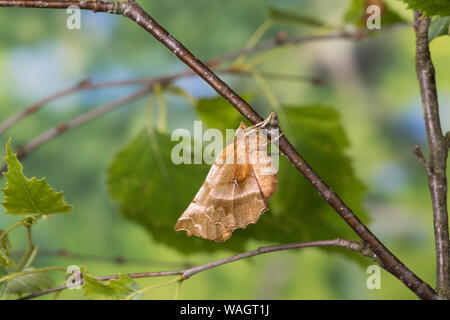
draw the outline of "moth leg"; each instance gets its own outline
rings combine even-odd
[[[264,120],[252,126],[247,129],[249,133],[250,133],[259,129],[262,128],[266,127],[271,121],[275,120],[275,123],[277,123],[277,116],[275,112],[271,112],[269,116]]]
[[[285,133],[281,133],[275,138],[271,139],[265,144],[266,146],[271,144],[272,143],[273,143],[279,140],[284,134]]]

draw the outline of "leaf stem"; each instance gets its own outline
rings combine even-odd
[[[39,248],[36,244],[35,246],[34,244],[33,249],[23,269],[26,269],[30,267],[34,260],[36,256],[39,249]]]
[[[24,222],[25,221],[21,220],[17,222],[16,223],[9,227],[5,230],[3,232],[0,236],[0,241],[11,231],[24,224]]]
[[[15,272],[17,272],[23,269],[24,266],[30,257],[34,249],[34,246],[32,242],[31,226],[27,225],[26,224],[27,235],[27,239],[28,247],[24,254],[17,265],[15,269]]]
[[[250,38],[247,43],[245,47],[247,49],[251,49],[255,47],[262,37],[273,24],[274,24],[272,20],[268,19],[267,19],[260,25]],[[245,60],[246,58],[246,54],[241,54],[233,63],[232,61],[232,65],[238,65],[242,64]]]
[[[24,275],[38,273],[50,271],[59,271],[66,272],[66,268],[60,267],[42,267],[44,268],[39,268],[28,270],[12,273],[0,278],[0,283],[6,281],[10,280],[17,277]]]
[[[182,276],[179,276],[175,278],[170,280],[170,281],[163,282],[158,284],[146,287],[138,290],[132,293],[125,298],[125,300],[129,300],[136,295],[140,293],[142,293],[149,290],[161,287],[166,286],[172,283],[181,281],[183,279]]]
[[[156,97],[158,101],[158,116],[156,124],[156,127],[159,132],[164,132],[166,131],[167,121],[167,105],[162,85],[158,83],[155,83],[154,88],[154,92]]]
[[[175,300],[179,300],[181,286],[183,281],[183,279],[180,279],[177,283],[175,290],[174,299]]]

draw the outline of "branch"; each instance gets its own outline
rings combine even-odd
[[[10,1],[0,0],[0,7],[66,8],[71,5],[76,5],[82,9],[106,12],[114,14],[120,14],[132,20],[146,30],[162,43],[201,77],[218,93],[228,101],[245,117],[254,124],[261,122],[263,118],[244,100],[238,95],[214,73],[162,27],[133,0],[125,2],[90,1],[36,1],[32,0],[22,1]],[[318,176],[284,136],[280,140],[279,148],[286,156],[298,171],[309,181],[322,197],[370,247],[384,268],[400,280],[421,299],[436,299],[436,292],[426,283],[418,277],[411,271],[381,243],[379,239],[369,230],[329,186]],[[346,33],[337,35],[340,38],[345,37]],[[271,46],[276,44],[267,44]]]
[[[442,299],[450,299],[450,271],[449,266],[450,262],[449,251],[449,237],[447,203],[447,185],[446,170],[448,151],[448,141],[442,132],[440,119],[434,67],[431,58],[429,48],[428,30],[431,18],[427,17],[421,17],[420,13],[415,12],[416,52],[416,71],[418,78],[422,100],[422,104],[426,129],[427,138],[430,151],[430,157],[427,170],[428,184],[432,199],[436,255],[437,289],[438,297]]]
[[[306,43],[315,42],[334,40],[348,40],[359,41],[364,39],[369,35],[370,31],[361,29],[357,29],[359,30],[334,32],[327,34],[295,37],[288,38],[285,32],[281,31],[277,37],[261,42],[253,47],[243,48],[237,51],[225,54],[209,63],[213,66],[215,61],[220,62],[226,60],[231,60],[239,57],[243,55],[247,55],[262,51],[273,49],[277,47],[292,45],[298,45]],[[400,22],[383,27],[383,30],[394,29],[399,27],[409,25],[406,23]],[[2,1],[0,0],[0,7]]]
[[[104,262],[118,264],[130,264],[146,266],[154,265],[165,266],[177,266],[186,268],[190,268],[193,264],[185,262],[166,261],[149,259],[137,258],[129,258],[121,256],[106,256],[94,254],[80,253],[75,252],[64,249],[60,249],[58,250],[39,250],[38,258],[50,258],[57,257],[69,259],[86,260],[91,260]],[[11,256],[20,256],[24,254],[24,251],[14,251],[16,252],[11,252]]]
[[[26,270],[18,272],[10,273],[1,277],[0,278],[0,283],[5,282],[11,279],[13,279],[19,277],[23,275],[33,274],[38,273],[50,271],[61,271],[65,273],[66,269],[62,267],[42,267],[44,268],[39,268]]]
[[[412,151],[417,157],[422,164],[427,174],[427,176],[429,176],[431,175],[431,171],[430,167],[425,158],[419,146],[414,146],[416,147],[413,147]]]
[[[32,240],[31,227],[30,225],[26,225],[27,235],[28,248],[27,248],[19,262],[15,268],[15,272],[21,271],[22,269],[26,269],[26,265],[29,259],[33,252],[37,248],[33,244]]]
[[[267,79],[272,80],[286,81],[301,82],[301,81],[308,82],[314,85],[320,86],[325,82],[321,78],[287,74],[268,72],[262,71],[258,71],[260,75]],[[218,73],[227,73],[238,76],[250,77],[254,77],[251,71],[240,69],[235,69],[232,67],[227,69],[214,70]]]
[[[365,247],[363,243],[341,239],[335,239],[331,240],[324,240],[269,246],[261,247],[257,249],[218,260],[194,267],[180,270],[157,272],[135,273],[125,274],[128,276],[135,279],[139,278],[160,277],[166,276],[181,275],[182,280],[186,280],[196,274],[219,266],[263,254],[280,251],[287,250],[311,247],[339,247],[347,249],[347,250],[359,252],[365,256],[373,259],[374,257],[373,253]],[[20,298],[19,300],[27,300],[51,293],[61,291],[71,287],[71,285],[62,285],[64,286],[57,287],[43,291]],[[118,279],[120,275],[111,275],[107,276],[101,276],[95,278],[101,281],[107,281],[113,279]]]
[[[328,34],[307,36],[297,37],[288,38],[284,36],[271,39],[261,42],[253,47],[247,48],[243,48],[234,52],[228,53],[223,55],[210,62],[214,65],[214,62],[220,62],[226,60],[231,60],[239,57],[243,55],[247,55],[262,51],[273,49],[277,47],[292,45],[298,45],[311,42],[317,42],[329,40],[363,40],[365,34],[358,30],[359,31],[352,31],[336,32]],[[1,0],[0,5],[1,7]]]

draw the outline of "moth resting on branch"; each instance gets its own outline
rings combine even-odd
[[[267,147],[270,143],[262,131],[269,127],[270,137],[276,137],[272,141],[276,140],[280,135],[276,135],[279,131],[276,113],[271,113],[267,119],[249,128],[242,122],[236,132],[233,143],[229,144],[217,157],[200,189],[192,202],[178,220],[174,231],[185,230],[189,236],[193,235],[218,242],[222,242],[230,238],[234,229],[245,228],[250,224],[256,223],[261,215],[268,209],[266,205],[270,197],[275,193],[277,185],[277,169],[267,151]]]

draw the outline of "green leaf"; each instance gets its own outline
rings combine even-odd
[[[406,3],[410,9],[419,11],[427,16],[431,16],[438,15],[444,17],[450,15],[450,2],[447,0],[401,0]]]
[[[185,253],[200,251],[211,252],[215,250],[226,249],[234,251],[243,251],[248,240],[255,239],[273,243],[283,243],[335,238],[339,237],[356,239],[355,234],[318,194],[316,190],[293,167],[284,157],[280,156],[279,185],[277,192],[269,202],[270,211],[263,214],[257,224],[251,225],[245,230],[239,229],[235,231],[230,239],[223,243],[219,243],[194,237],[189,237],[183,232],[174,232],[173,228],[177,220],[192,200],[202,184],[210,166],[189,164],[174,165],[171,160],[171,151],[175,143],[170,141],[170,137],[156,132],[158,151],[154,149],[145,130],[117,154],[108,171],[109,192],[119,204],[122,215],[144,226],[157,242],[163,243]],[[367,216],[362,204],[365,187],[356,177],[350,160],[346,154],[349,144],[335,109],[319,106],[285,107],[284,111],[294,134],[293,138],[299,151],[317,172],[343,199],[364,222],[368,221]],[[218,108],[209,109],[211,119],[221,116],[223,111]],[[164,161],[164,171],[158,163],[158,153]],[[354,253],[349,254],[353,257],[358,255]],[[346,250],[338,249],[341,253]]]
[[[124,275],[119,275],[119,279],[113,279],[106,282],[100,281],[93,277],[86,271],[86,267],[82,266],[81,269],[84,281],[83,286],[84,294],[89,298],[95,300],[117,300],[124,299],[134,292],[140,289],[140,287],[133,279],[128,276]],[[137,300],[141,299],[142,295],[140,292],[132,297],[133,300]]]
[[[450,16],[446,16],[448,17],[435,18],[430,24],[428,38],[429,36],[429,42],[430,42],[434,39],[440,36],[449,35],[450,35]]]
[[[282,22],[299,24],[301,25],[305,25],[313,27],[331,27],[321,20],[311,16],[303,15],[299,13],[285,10],[277,9],[268,7],[270,17],[274,20]]]
[[[11,279],[7,281],[7,285],[6,290],[8,294],[15,294],[19,295],[28,294],[33,294],[54,287],[54,283],[53,279],[43,273],[32,273],[19,276]],[[33,268],[28,268],[23,271],[30,270]]]
[[[373,4],[379,5],[381,12],[381,26],[386,25],[397,23],[406,21],[405,19],[399,15],[394,11],[384,2],[379,0],[375,1],[369,2],[365,0],[352,0],[344,16],[344,20],[345,22],[353,24],[358,27],[366,27],[367,14],[366,10],[367,10],[368,5]]]
[[[6,148],[6,155],[5,160],[8,166],[8,170],[5,174],[7,183],[6,188],[2,188],[5,201],[2,205],[6,208],[6,213],[18,215],[28,215],[33,214],[42,215],[60,213],[67,213],[71,211],[72,206],[66,203],[62,192],[55,192],[48,184],[45,178],[40,179],[34,178],[28,179],[23,173],[23,167],[17,158],[16,154],[12,152],[11,145],[11,139],[9,139]]]
[[[209,169],[209,165],[199,164],[185,164],[175,165],[171,160],[171,151],[178,141],[171,141],[169,136],[157,132],[152,136],[156,141],[150,142],[151,136],[144,129],[133,141],[117,154],[108,171],[108,183],[110,194],[120,205],[121,215],[145,227],[155,240],[177,249],[182,252],[214,251],[219,249],[244,250],[242,238],[232,238],[224,244],[220,244],[196,237],[187,237],[185,232],[175,232],[174,227],[178,219],[192,200],[203,182]],[[212,109],[222,115],[220,107]]]
[[[9,243],[8,234],[1,239],[0,240],[0,267],[3,267],[7,271],[9,267],[14,265],[13,261],[11,260],[9,250],[11,246],[10,241]],[[4,234],[2,229],[0,229],[0,230],[0,235]],[[0,296],[1,298],[1,293]]]
[[[198,99],[196,106],[196,111],[199,117],[204,123],[208,128],[215,128],[225,132],[225,129],[234,129],[238,127],[241,121],[243,121],[242,115],[234,108],[229,104],[229,102],[220,96],[210,98],[206,98]],[[241,95],[247,102],[251,101],[253,95],[249,94],[243,94]]]

